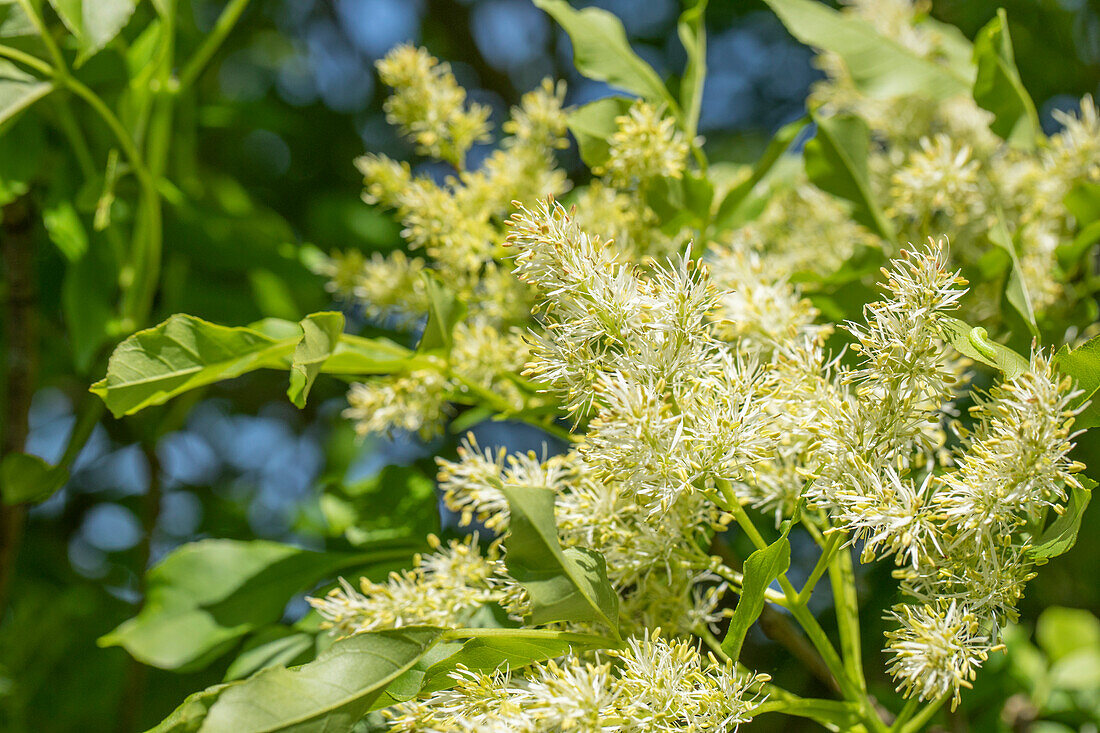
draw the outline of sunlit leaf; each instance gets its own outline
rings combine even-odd
[[[631,49],[621,22],[615,15],[599,8],[574,9],[564,0],[534,0],[535,5],[550,14],[569,36],[573,46],[575,67],[583,75],[594,80],[607,82],[611,86],[631,92],[656,103],[665,102],[673,109],[677,109],[675,102],[657,73]]]
[[[567,119],[569,129],[577,141],[581,158],[589,168],[596,169],[606,163],[609,156],[609,139],[617,129],[616,118],[627,114],[633,102],[628,98],[612,96],[597,100],[581,106],[570,112]]]
[[[715,226],[719,228],[729,228],[741,225],[745,220],[745,209],[749,195],[760,181],[770,172],[775,164],[787,151],[810,122],[807,116],[779,128],[765,150],[754,166],[750,177],[729,191],[723,199],[715,216]]]
[[[1074,403],[1078,407],[1086,401],[1091,401],[1088,406],[1076,415],[1075,428],[1086,429],[1100,425],[1100,402],[1097,398],[1097,393],[1100,388],[1100,337],[1095,337],[1074,349],[1065,344],[1055,353],[1054,364],[1059,371],[1072,377],[1082,394]]]
[[[1014,147],[1033,149],[1042,135],[1037,112],[1034,104],[1023,85],[1016,67],[1005,9],[999,8],[996,17],[979,32],[974,41],[974,57],[977,68],[973,89],[974,100],[981,107],[993,113],[994,119],[990,125],[990,129]]]
[[[0,123],[5,122],[51,92],[54,87],[52,82],[43,81],[24,71],[12,63],[4,59],[0,59]]]
[[[113,40],[127,24],[137,5],[137,0],[48,0],[63,22],[77,40],[79,51],[76,63],[77,67]]]
[[[558,540],[554,512],[554,492],[541,488],[500,483],[498,487],[508,499],[511,515],[506,543],[506,562],[509,573],[527,590],[532,610],[527,620],[530,624],[538,625],[560,621],[597,621],[616,631],[618,627],[618,596],[608,581],[604,557],[594,550],[579,548],[562,549]]]
[[[774,11],[793,36],[805,44],[837,54],[843,61],[857,87],[870,96],[880,98],[912,94],[924,96],[933,101],[969,92],[974,76],[974,68],[969,64],[942,65],[919,55],[896,41],[880,34],[867,22],[859,18],[841,13],[817,0],[765,0],[766,4]]]
[[[697,129],[700,114],[706,70],[706,37],[705,14],[708,0],[695,0],[694,4],[687,8],[680,16],[677,26],[678,35],[687,55],[687,63],[680,87],[680,104],[684,112],[684,126],[689,138],[693,137]]]
[[[1084,512],[1090,502],[1092,489],[1096,487],[1096,482],[1086,476],[1079,476],[1082,487],[1067,487],[1069,499],[1063,513],[1056,518],[1027,552],[1032,558],[1046,560],[1066,553],[1075,545],[1080,528]]]
[[[807,142],[804,151],[805,170],[810,180],[820,189],[853,203],[852,215],[855,220],[871,229],[888,241],[894,241],[895,234],[892,226],[880,209],[871,191],[868,165],[870,133],[866,123],[858,117],[844,116],[825,118],[814,115],[813,120],[817,127],[816,135]]]
[[[293,351],[290,369],[290,383],[287,393],[293,404],[300,408],[304,407],[309,392],[324,363],[333,353],[337,345],[344,326],[344,315],[337,312],[323,312],[312,314],[301,321],[299,325],[302,331],[302,337]]]
[[[791,548],[785,531],[782,536],[767,547],[754,551],[744,562],[743,581],[739,599],[725,637],[722,642],[722,650],[731,658],[737,661],[746,633],[759,617],[765,604],[765,592],[770,584],[789,569]]]
[[[973,327],[958,319],[950,317],[942,317],[941,322],[949,343],[963,355],[997,369],[1003,373],[1006,379],[1013,379],[1029,370],[1030,366],[1028,360],[1010,348],[989,339],[986,330],[981,327]]]
[[[424,277],[429,303],[429,315],[417,351],[421,353],[435,351],[449,351],[453,341],[453,328],[464,317],[466,310],[465,304],[459,299],[432,274],[425,272]]]
[[[388,685],[416,663],[442,636],[443,630],[431,627],[410,627],[402,629],[370,632],[338,640],[313,661],[295,668],[277,666],[264,669],[244,680],[216,686],[191,696],[151,733],[248,733],[290,731],[350,730],[370,709],[372,704]]]

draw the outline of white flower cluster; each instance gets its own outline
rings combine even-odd
[[[606,658],[588,662],[574,656],[530,668],[522,674],[503,671],[490,675],[461,668],[452,673],[454,688],[436,692],[423,699],[401,704],[386,712],[396,731],[416,731],[420,733],[449,733],[457,730],[498,731],[502,733],[537,733],[545,731],[670,732],[728,733],[750,719],[752,708],[761,701],[755,691],[767,678],[763,676],[738,677],[730,663],[720,664],[711,657],[706,664],[697,648],[685,640],[671,641],[649,635],[629,639],[625,650],[606,652]]]

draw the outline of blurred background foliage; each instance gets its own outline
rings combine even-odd
[[[336,380],[319,381],[308,409],[297,411],[282,398],[284,376],[257,372],[124,421],[102,420],[74,464],[66,487],[29,513],[9,606],[0,626],[0,731],[141,731],[163,718],[187,693],[222,680],[234,654],[195,672],[165,671],[141,665],[120,648],[98,648],[95,640],[135,614],[143,600],[143,570],[194,538],[264,538],[330,551],[442,531],[435,496],[433,454],[454,455],[455,435],[427,447],[413,438],[359,442],[339,416],[344,394]],[[332,305],[309,265],[319,249],[387,250],[402,246],[397,224],[359,199],[361,180],[351,161],[367,149],[410,160],[414,151],[385,123],[374,62],[398,42],[415,41],[449,63],[474,100],[491,106],[497,126],[520,95],[548,75],[569,80],[568,103],[578,104],[608,94],[608,87],[576,76],[566,36],[527,0],[254,0],[175,115],[169,176],[178,191],[166,196],[162,282],[150,323],[182,311],[222,324],[244,324],[266,316],[291,319]],[[40,334],[40,367],[25,450],[53,462],[60,456],[89,382],[101,375],[106,315],[114,293],[93,257],[77,268],[70,260],[103,235],[91,224],[97,213],[128,221],[125,190],[105,202],[103,173],[88,184],[51,121],[56,109],[9,122],[0,138],[0,194],[29,208],[26,236],[33,237]],[[958,730],[1069,730],[1073,710],[1100,705],[1100,585],[1096,582],[1100,513],[1092,509],[1075,549],[1044,568],[1022,604],[1023,623],[952,719]],[[806,49],[793,40],[762,4],[748,0],[713,0],[708,11],[708,68],[701,126],[711,160],[753,161],[777,127],[802,115],[808,87],[819,76]],[[1005,5],[1022,77],[1050,130],[1053,110],[1073,107],[1081,95],[1100,92],[1100,0],[936,0],[931,13],[972,35]],[[683,65],[683,51],[676,39],[677,0],[605,0],[595,3],[620,15],[638,52],[665,76]],[[122,85],[154,10],[142,2],[118,44],[97,55],[79,73],[84,82],[109,90]],[[225,5],[211,0],[179,0],[180,47],[197,47]],[[541,451],[545,436],[533,430],[493,423],[478,426],[479,442]],[[883,566],[863,574],[860,588],[873,608],[888,605],[894,586]],[[85,107],[75,107],[97,162],[109,156],[110,142]],[[746,661],[773,659],[779,647],[754,631]],[[308,609],[299,594],[282,613],[287,624],[300,620]],[[780,679],[807,676],[797,663],[785,657]],[[565,164],[580,172],[575,150],[568,150]],[[6,208],[4,237],[12,236],[12,211]],[[1083,641],[1072,652],[1064,640]]]

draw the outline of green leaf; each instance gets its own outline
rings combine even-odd
[[[405,548],[353,554],[319,553],[268,541],[205,540],[181,546],[147,573],[147,601],[139,613],[99,640],[101,646],[122,646],[138,661],[163,669],[188,670],[201,668],[225,652],[246,633],[278,621],[288,600],[297,592],[303,591],[342,568],[390,559],[407,552]]]
[[[89,247],[88,236],[74,205],[69,199],[59,199],[44,207],[42,214],[44,226],[50,239],[69,262],[74,262],[83,257]]]
[[[323,731],[352,730],[390,683],[412,667],[442,636],[443,630],[431,627],[409,627],[401,629],[364,633],[337,641],[314,661],[295,668],[269,667],[245,680],[217,686],[191,696],[167,719],[151,733],[252,733],[280,731]]]
[[[650,181],[646,187],[645,198],[647,205],[651,207],[661,222],[662,228],[676,232],[686,226],[704,230],[709,223],[711,206],[714,195],[713,185],[705,176],[688,171],[680,178],[661,178]]]
[[[437,351],[449,352],[453,342],[453,328],[465,315],[466,309],[464,304],[432,274],[425,272],[424,277],[429,303],[429,315],[423,334],[417,348],[418,353]]]
[[[860,717],[859,706],[854,703],[841,701],[807,698],[800,698],[789,700],[770,700],[763,703],[751,712],[753,716],[768,712],[780,712],[786,715],[802,717],[814,720],[830,730],[839,731],[859,730]]]
[[[684,126],[687,138],[691,140],[696,136],[701,107],[706,70],[706,38],[705,15],[707,0],[695,0],[695,4],[687,8],[680,16],[677,27],[678,35],[687,55],[687,63],[680,87],[680,104],[684,112]]]
[[[116,300],[118,281],[118,267],[109,248],[101,241],[87,249],[84,255],[66,267],[61,289],[61,304],[76,368],[83,374],[89,370],[99,352],[112,338],[117,317]]]
[[[1100,239],[1100,220],[1096,220],[1081,228],[1071,243],[1058,246],[1056,250],[1056,255],[1059,263],[1064,269],[1068,269],[1080,262],[1085,255]]]
[[[961,320],[950,317],[943,317],[941,321],[947,341],[963,355],[997,369],[1003,373],[1006,379],[1014,379],[1030,369],[1029,361],[1013,350],[1001,344],[989,340],[986,330],[981,327],[973,327]]]
[[[299,323],[303,335],[293,353],[290,371],[290,383],[287,393],[293,404],[300,408],[304,407],[309,392],[324,363],[333,353],[337,345],[344,326],[344,317],[342,313],[334,312],[322,312],[309,315]]]
[[[263,669],[274,666],[292,666],[315,648],[315,635],[304,632],[296,632],[285,626],[273,626],[258,633],[250,639],[228,668],[225,675],[225,681],[231,681],[247,677]]]
[[[974,41],[974,59],[977,69],[973,87],[973,98],[980,107],[993,113],[994,119],[990,126],[991,130],[1015,147],[1033,149],[1042,135],[1038,115],[1033,102],[1022,84],[1015,62],[1006,14],[1003,8],[998,8],[996,17],[979,32]]]
[[[1100,651],[1100,620],[1087,609],[1052,606],[1043,611],[1036,622],[1035,637],[1039,645],[1051,660],[1055,661],[1083,650]]]
[[[678,112],[677,105],[657,73],[631,49],[621,22],[613,13],[597,8],[574,9],[564,0],[534,0],[536,6],[550,14],[569,36],[573,46],[575,66],[581,74],[591,79],[607,82],[611,86],[631,92],[655,103],[665,102],[673,112]]]
[[[791,146],[811,120],[807,117],[803,117],[780,128],[775,134],[762,155],[755,165],[749,178],[730,190],[720,204],[715,219],[715,226],[719,229],[733,228],[744,223],[746,206],[749,195],[760,181],[769,173],[775,164]]]
[[[1005,297],[1009,303],[1021,317],[1033,336],[1038,338],[1039,334],[1032,300],[1023,277],[1015,243],[1005,226],[1003,213],[999,212],[997,218],[987,235],[991,243],[1009,254],[1012,264],[1005,287]]]
[[[816,0],[765,0],[793,36],[805,44],[834,53],[842,58],[856,86],[869,96],[883,98],[905,95],[919,95],[935,101],[970,92],[975,70],[969,65],[942,65],[919,55],[891,39],[879,34],[870,24],[858,18],[843,14]]]
[[[77,40],[79,51],[75,66],[79,66],[113,40],[127,24],[137,5],[137,0],[49,0],[51,4],[63,22]]]
[[[1073,378],[1077,388],[1082,391],[1082,395],[1074,401],[1073,407],[1078,407],[1087,401],[1091,403],[1076,415],[1075,427],[1079,429],[1088,429],[1100,425],[1100,402],[1097,398],[1097,392],[1100,387],[1100,337],[1096,337],[1073,349],[1064,344],[1055,354],[1054,365],[1060,372]]]
[[[1076,220],[1079,228],[1087,227],[1100,220],[1100,183],[1088,181],[1078,181],[1069,191],[1063,200],[1066,207]]]
[[[522,629],[517,629],[514,635],[508,635],[508,630],[500,630],[501,635],[470,639],[456,652],[428,668],[419,693],[425,694],[448,688],[454,683],[448,675],[460,665],[469,670],[489,674],[501,668],[514,670],[565,655],[572,651],[579,652],[605,647],[593,641],[594,637],[563,632],[553,637],[532,637]]]
[[[1027,552],[1031,557],[1038,560],[1046,560],[1063,554],[1071,549],[1076,542],[1083,515],[1091,498],[1091,491],[1098,484],[1086,476],[1079,476],[1078,480],[1082,483],[1082,487],[1068,487],[1069,499],[1063,513],[1056,518]]]
[[[590,169],[598,169],[607,162],[609,155],[609,138],[617,130],[616,118],[628,114],[633,101],[629,98],[612,96],[593,101],[570,112],[567,118],[568,127],[577,141],[581,158]]]
[[[0,59],[0,123],[5,122],[51,92],[54,88],[52,82],[41,80],[22,70],[14,64],[4,59]]]
[[[813,120],[817,127],[816,136],[807,142],[804,151],[804,166],[809,179],[819,188],[853,204],[852,218],[874,231],[889,242],[895,239],[893,227],[881,211],[871,192],[868,165],[868,156],[870,145],[870,132],[865,122],[856,116],[843,116],[824,118],[814,115]]]
[[[36,35],[37,31],[34,25],[19,5],[17,0],[0,0],[0,38],[7,38]]]
[[[275,340],[253,329],[216,325],[188,315],[176,314],[158,326],[135,333],[120,344],[110,358],[106,377],[93,385],[91,391],[101,397],[116,417],[132,414],[146,407],[163,403],[181,393],[265,367],[284,368],[296,345],[293,339]]]
[[[562,549],[558,540],[554,511],[554,491],[529,486],[507,485],[498,481],[496,487],[503,492],[508,501],[511,514],[509,536],[505,543],[507,568],[512,577],[526,588],[531,602],[531,613],[527,620],[532,626],[561,621],[598,621],[618,633],[618,596],[608,581],[604,557],[593,550],[578,548]]]
[[[721,644],[722,650],[734,660],[738,659],[743,642],[748,630],[759,617],[763,609],[765,601],[765,592],[769,586],[774,581],[789,568],[791,548],[787,536],[789,524],[779,539],[766,547],[753,552],[744,563],[743,582],[739,600],[732,616],[726,636]]]
[[[48,498],[63,486],[69,478],[69,470],[51,465],[38,456],[17,452],[12,452],[5,456],[0,466],[0,495],[6,505],[30,502],[39,502]]]
[[[30,189],[31,182],[39,175],[43,165],[47,146],[42,123],[34,116],[24,116],[13,121],[9,124],[0,126],[0,205],[4,205],[27,193]]]

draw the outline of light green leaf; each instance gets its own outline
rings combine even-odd
[[[153,405],[161,404],[184,392],[262,368],[289,369],[303,333],[298,324],[280,319],[265,319],[249,327],[228,327],[210,323],[189,315],[177,314],[158,326],[133,334],[117,347],[108,364],[107,375],[91,387],[91,391],[101,397],[115,416],[131,414]],[[378,374],[399,371],[407,365],[411,352],[387,340],[340,335],[340,340],[330,356],[320,363],[320,372],[338,374]]]
[[[770,585],[789,568],[791,548],[787,536],[788,526],[779,539],[766,547],[753,552],[745,561],[742,587],[740,597],[721,646],[723,651],[732,659],[737,660],[748,630],[759,617],[763,609],[765,601],[765,592]]]
[[[198,387],[234,377],[261,368],[285,368],[296,345],[296,339],[275,340],[253,329],[221,326],[184,314],[176,314],[158,326],[135,333],[120,344],[110,358],[106,377],[93,385],[91,391],[101,397],[115,416],[132,414],[146,407],[163,403],[177,395]]]
[[[505,543],[507,568],[512,577],[525,587],[530,598],[531,612],[527,620],[532,626],[561,621],[598,621],[617,633],[619,598],[608,581],[604,557],[593,550],[577,548],[562,549],[558,540],[554,511],[554,492],[541,488],[506,484],[498,481],[497,488],[503,492],[508,501],[511,513],[509,535]]]
[[[1053,606],[1044,610],[1037,619],[1035,637],[1039,645],[1053,662],[1077,651],[1087,649],[1100,651],[1100,621],[1087,609]]]
[[[41,80],[22,70],[14,64],[4,59],[0,59],[0,123],[5,122],[54,90],[51,82]]]
[[[274,666],[291,666],[315,648],[315,635],[304,632],[296,632],[287,626],[272,626],[251,637],[242,650],[229,666],[225,675],[225,682],[245,678],[263,669]]]
[[[751,712],[754,717],[767,712],[779,712],[785,715],[791,715],[811,719],[832,731],[846,731],[859,730],[860,717],[858,704],[849,702],[808,698],[801,698],[790,700],[768,700]]]
[[[99,51],[118,35],[128,22],[136,7],[138,0],[49,0],[62,21],[77,39],[79,53],[76,62],[77,67]]]
[[[1062,555],[1070,550],[1076,542],[1083,515],[1091,498],[1091,490],[1096,487],[1096,482],[1086,476],[1078,476],[1083,487],[1068,487],[1069,499],[1063,513],[1057,517],[1029,550],[1028,554],[1034,559],[1045,560]]]
[[[749,178],[739,184],[729,191],[719,206],[715,218],[715,226],[720,229],[737,227],[744,223],[746,206],[749,195],[760,181],[769,173],[775,164],[791,146],[810,121],[809,117],[803,117],[780,128],[775,134],[762,155],[755,165]]]
[[[60,489],[69,478],[69,473],[66,469],[51,465],[38,456],[17,452],[12,452],[5,456],[0,466],[0,494],[5,504],[13,504],[43,501]]]
[[[870,132],[865,122],[856,116],[843,116],[824,118],[813,115],[817,129],[815,136],[806,143],[804,151],[805,170],[811,182],[821,189],[853,204],[852,216],[857,221],[871,229],[889,242],[895,239],[893,227],[881,211],[871,192],[868,165],[868,157],[870,145]]]
[[[1038,115],[1033,102],[1022,84],[1015,62],[1006,14],[1003,8],[998,8],[996,17],[979,32],[974,41],[974,59],[977,69],[973,87],[973,96],[977,105],[995,114],[990,129],[1015,147],[1033,149],[1042,135]]]
[[[845,15],[816,0],[765,0],[794,37],[808,45],[835,53],[842,58],[856,86],[869,96],[883,98],[905,95],[920,95],[934,101],[969,92],[975,74],[971,65],[942,65],[918,55],[894,40],[881,35],[868,23],[858,18]]]
[[[295,668],[269,667],[245,680],[217,686],[191,696],[167,719],[151,733],[253,733],[283,731],[296,732],[350,730],[370,709],[373,702],[391,683],[414,665],[441,638],[443,630],[431,627],[409,627],[403,629],[369,632],[339,640],[311,662]]]
[[[1030,369],[1029,361],[1013,350],[1001,344],[989,340],[986,330],[981,327],[973,327],[958,319],[944,316],[941,320],[946,339],[957,351],[970,358],[1002,371],[1006,379],[1014,379]]]
[[[706,74],[706,38],[705,15],[707,0],[695,0],[695,4],[689,7],[680,16],[677,27],[678,35],[687,55],[687,63],[680,87],[680,104],[684,112],[684,126],[687,138],[691,140],[696,136],[701,107],[704,83]]]
[[[295,348],[292,358],[290,370],[290,383],[287,393],[293,404],[300,408],[304,407],[311,387],[326,360],[332,355],[337,345],[344,326],[344,317],[342,313],[334,312],[322,312],[309,315],[299,323],[303,335]]]
[[[1063,201],[1068,211],[1073,215],[1079,228],[1087,227],[1100,220],[1100,183],[1089,181],[1078,181],[1069,191],[1064,198]]]
[[[74,205],[69,199],[59,199],[44,207],[42,214],[43,224],[50,239],[69,262],[75,262],[83,257],[89,247],[88,236]]]
[[[16,0],[0,0],[0,38],[8,38],[35,35],[37,31],[33,23],[26,15]]]
[[[574,64],[581,74],[591,79],[607,82],[611,86],[631,92],[655,103],[666,102],[675,113],[679,108],[657,73],[631,49],[621,22],[613,13],[597,8],[574,9],[564,0],[534,0],[536,6],[550,14],[569,36],[574,50]]]
[[[147,600],[140,613],[100,639],[100,646],[122,646],[139,662],[164,669],[189,670],[201,668],[225,652],[245,633],[278,621],[289,598],[343,568],[390,560],[408,554],[407,547],[356,554],[319,553],[268,541],[205,540],[181,546],[147,573]]]
[[[1005,226],[1003,213],[999,212],[997,218],[987,235],[989,240],[992,244],[1008,253],[1011,259],[1011,266],[1005,288],[1005,297],[1009,303],[1021,317],[1033,336],[1037,338],[1039,334],[1032,300],[1022,274],[1022,270],[1016,249],[1016,244]]]
[[[1083,394],[1075,401],[1074,406],[1078,407],[1086,401],[1090,401],[1089,405],[1076,415],[1075,427],[1079,429],[1088,429],[1100,425],[1100,402],[1097,398],[1097,392],[1100,388],[1100,337],[1096,337],[1075,348],[1064,345],[1055,354],[1054,365],[1060,372],[1073,378],[1077,387]]]
[[[567,118],[568,127],[577,141],[581,158],[590,169],[598,169],[606,163],[609,156],[609,138],[617,130],[616,118],[628,114],[633,101],[623,97],[608,97],[588,103],[570,112]]]
[[[424,277],[429,303],[429,315],[423,334],[417,348],[418,353],[437,351],[449,352],[453,342],[453,328],[465,315],[466,309],[463,303],[431,273],[425,273]]]

